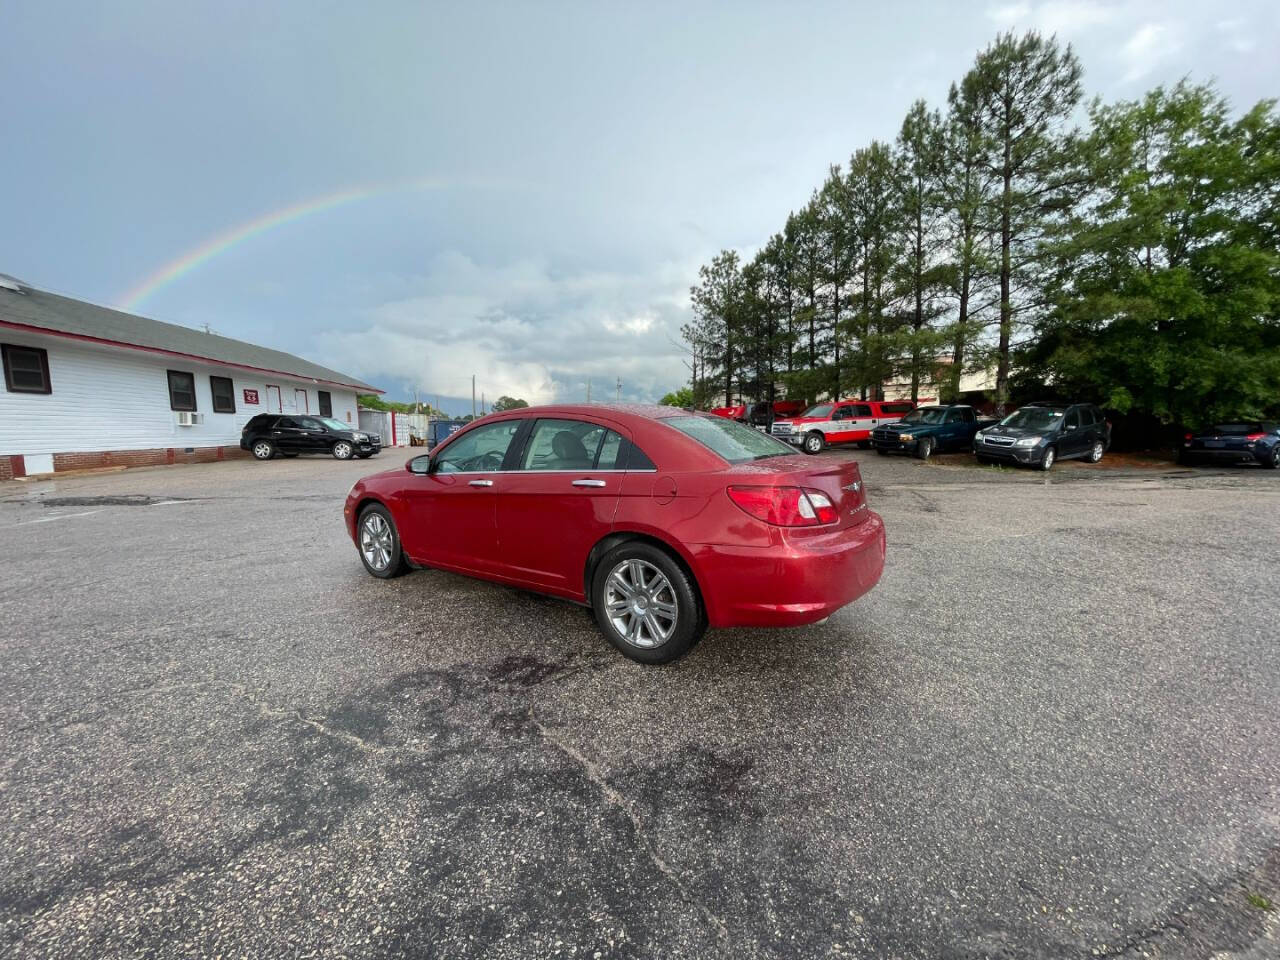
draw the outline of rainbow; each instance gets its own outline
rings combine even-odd
[[[126,311],[134,311],[151,296],[236,246],[281,226],[342,206],[376,196],[402,191],[439,189],[444,187],[461,185],[459,181],[436,178],[417,178],[349,188],[315,197],[267,213],[221,232],[159,268],[123,294],[119,306]]]

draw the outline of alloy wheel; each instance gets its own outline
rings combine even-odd
[[[1044,451],[1041,467],[1042,470],[1047,471],[1051,468],[1055,460],[1055,452],[1053,447],[1049,447]]]
[[[333,447],[333,452],[335,457],[342,460],[349,459],[352,455],[352,447],[346,441],[340,441]]]
[[[1100,441],[1095,441],[1091,450],[1090,460],[1094,463],[1098,463],[1102,460],[1104,453],[1104,444]]]
[[[272,451],[271,444],[261,441],[253,446],[253,453],[256,458],[264,460],[270,457]]]
[[[608,576],[605,586],[605,607],[611,625],[628,644],[641,648],[652,648],[660,646],[669,640],[676,628],[678,617],[678,601],[671,583],[657,566],[637,558],[629,558],[616,565]]]
[[[817,453],[821,451],[822,444],[822,440],[820,436],[816,434],[812,434],[805,440],[806,449],[811,453]]]
[[[381,514],[374,512],[368,514],[361,525],[361,551],[366,563],[373,569],[380,572],[388,568],[391,560],[394,544],[393,534],[390,526]]]

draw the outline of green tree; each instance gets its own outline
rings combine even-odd
[[[891,147],[874,140],[869,147],[856,151],[851,158],[847,181],[849,197],[849,227],[854,245],[857,271],[853,308],[846,325],[855,346],[855,353],[851,360],[849,383],[860,386],[863,399],[882,396],[884,382],[892,376],[896,322],[891,312],[892,273],[900,255],[901,209],[895,161]]]
[[[1226,101],[1209,85],[1179,84],[1171,89],[1157,88],[1141,100],[1091,108],[1092,130],[1081,153],[1082,173],[1095,187],[1070,220],[1055,248],[1058,270],[1051,292],[1055,307],[1040,326],[1041,338],[1028,355],[1037,373],[1120,412],[1141,411],[1173,423],[1196,423],[1276,413],[1280,389],[1280,252],[1277,248],[1277,175],[1280,171],[1280,122],[1272,101],[1263,102],[1233,122]]]
[[[897,356],[898,369],[910,379],[912,401],[918,400],[922,382],[936,378],[937,356],[944,339],[935,326],[944,309],[946,267],[940,256],[944,236],[941,229],[943,199],[940,180],[944,144],[942,120],[937,111],[929,111],[923,99],[912,104],[896,142],[896,161],[899,177],[897,191],[900,203],[901,255],[894,265],[894,283],[902,317]]]
[[[699,271],[700,283],[690,291],[695,321],[682,327],[682,334],[705,365],[704,378],[719,382],[723,387],[726,405],[732,405],[739,361],[738,340],[741,334],[743,305],[743,284],[738,253],[724,249]]]
[[[998,238],[999,325],[997,353],[996,406],[1002,412],[1008,397],[1013,327],[1022,314],[1040,303],[1036,274],[1041,258],[1041,242],[1063,182],[1065,125],[1081,98],[1081,67],[1070,46],[1062,50],[1054,39],[1030,32],[1019,38],[1006,33],[980,54],[961,84],[963,99],[975,105],[986,144],[986,165],[997,181],[995,230]]]
[[[689,387],[682,387],[675,391],[665,394],[659,401],[660,405],[684,408],[695,408],[695,404],[694,391]]]
[[[499,412],[522,408],[526,408],[530,405],[524,400],[503,395],[498,398],[492,405],[491,412]]]

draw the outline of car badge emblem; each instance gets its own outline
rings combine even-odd
[[[850,484],[843,487],[843,489],[854,493],[858,492],[861,488],[861,481],[855,481]]]

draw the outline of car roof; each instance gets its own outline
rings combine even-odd
[[[509,414],[543,417],[601,416],[618,415],[638,417],[650,420],[660,420],[678,416],[688,416],[691,412],[681,408],[653,404],[615,403],[553,404],[527,407],[503,412],[497,415],[502,416]],[[495,415],[490,413],[485,419]]]

